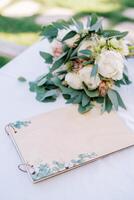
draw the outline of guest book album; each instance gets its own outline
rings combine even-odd
[[[21,158],[22,164],[20,167],[24,166],[26,170],[34,184],[35,183],[54,176],[65,172],[96,160],[104,156],[108,155],[112,153],[130,146],[134,145],[134,135],[131,130],[129,130],[115,112],[100,114],[100,110],[96,108],[85,114],[81,114],[76,111],[75,106],[71,106],[62,108],[46,113],[41,114],[30,119],[21,121],[19,120],[6,126],[6,130],[11,138]]]

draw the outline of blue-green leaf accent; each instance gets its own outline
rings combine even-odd
[[[11,123],[11,126],[16,127],[14,128],[20,129],[24,127],[28,127],[29,125],[30,123],[31,125],[31,121],[15,121],[17,122]]]
[[[87,153],[79,154],[76,159],[69,160],[71,161],[68,163],[56,161],[53,161],[51,165],[47,164],[48,163],[44,164],[40,164],[34,174],[32,174],[32,177],[34,181],[40,180],[41,179],[46,178],[60,171],[67,170],[81,164],[97,157],[97,154],[94,152],[90,153]]]

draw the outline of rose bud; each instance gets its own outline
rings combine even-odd
[[[108,86],[105,81],[101,81],[99,85],[99,90],[100,96],[104,96],[103,97],[106,95],[108,88]]]

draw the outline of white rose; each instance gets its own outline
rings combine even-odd
[[[91,39],[86,39],[81,42],[80,44],[79,51],[83,50],[88,49],[93,51],[94,49],[98,44],[98,40],[95,38],[89,38]]]
[[[73,47],[76,42],[80,39],[80,35],[78,34],[77,34],[71,38],[64,41],[67,46],[72,47]]]
[[[113,48],[117,48],[122,55],[128,55],[129,52],[128,47],[126,41],[122,39],[123,40],[117,40],[116,38],[112,38],[109,42],[110,44]]]
[[[88,89],[93,90],[97,88],[99,86],[100,80],[99,76],[97,74],[95,77],[91,77],[92,66],[87,66],[83,68],[79,71],[79,74],[82,82],[84,82],[88,88]]]
[[[105,50],[107,51],[103,51],[100,55],[96,62],[98,65],[98,70],[99,74],[103,76],[104,77],[108,78],[112,78],[114,80],[118,80],[122,79],[123,75],[124,62],[123,58],[120,53],[110,50]]]
[[[72,72],[68,72],[70,73],[67,73],[65,77],[65,81],[66,81],[68,85],[74,89],[79,90],[77,89],[82,89],[82,82],[78,73]]]

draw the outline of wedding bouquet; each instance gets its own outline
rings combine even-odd
[[[42,34],[52,44],[50,52],[40,52],[41,56],[48,65],[49,72],[41,76],[34,82],[30,82],[30,89],[32,92],[36,92],[36,99],[42,102],[54,102],[58,96],[60,91],[66,100],[66,103],[79,104],[78,109],[80,113],[85,113],[92,109],[95,105],[95,103],[100,103],[102,106],[102,112],[106,111],[110,112],[113,107],[117,111],[119,106],[126,109],[125,105],[120,95],[117,90],[117,87],[121,87],[121,85],[127,85],[131,83],[128,77],[127,69],[125,65],[125,57],[128,53],[128,47],[124,39],[128,32],[122,32],[114,30],[103,30],[102,25],[102,19],[100,19],[94,14],[90,17],[88,17],[86,25],[79,21],[72,19],[71,24],[64,21],[60,22],[55,22],[47,26],[43,27]]]

